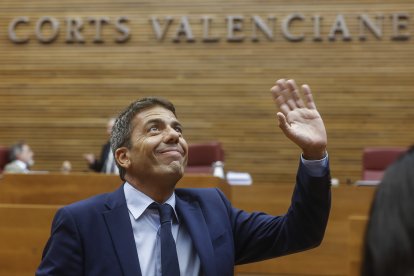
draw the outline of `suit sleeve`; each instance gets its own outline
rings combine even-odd
[[[99,159],[95,160],[95,162],[89,166],[90,169],[96,172],[102,172],[104,165],[108,156],[108,154],[110,150],[110,143],[108,142],[102,146],[101,154]]]
[[[264,260],[301,251],[315,247],[319,245],[323,238],[327,223],[330,209],[330,182],[329,169],[327,169],[325,175],[321,177],[313,177],[307,174],[301,163],[297,175],[297,181],[292,198],[290,207],[285,215],[279,216],[271,216],[267,214],[258,212],[249,213],[230,207],[229,210],[232,223],[235,248],[235,264],[241,264]]]
[[[68,275],[75,275],[79,276],[83,275],[83,268],[82,247],[76,224],[69,212],[64,207],[57,212],[53,221],[51,235],[44,249],[41,262],[35,275],[37,276],[56,275],[63,276]]]

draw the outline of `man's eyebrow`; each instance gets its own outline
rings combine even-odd
[[[155,119],[151,119],[146,122],[145,121],[145,125],[147,125],[155,123],[162,123],[162,120],[158,118],[153,118]]]
[[[163,124],[165,123],[164,121],[158,118],[156,118],[148,120],[145,124],[145,126],[152,124],[161,124],[159,123]],[[171,124],[175,126],[178,126],[182,128],[184,127],[182,125],[178,120],[174,119]]]
[[[183,126],[178,120],[174,120],[172,124],[172,125],[181,127],[182,129],[183,127]]]

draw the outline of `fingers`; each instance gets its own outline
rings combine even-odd
[[[279,126],[285,134],[286,136],[288,132],[290,126],[285,116],[282,112],[278,112],[277,115],[278,120],[279,124]]]
[[[299,90],[294,80],[279,79],[276,83],[276,85],[271,88],[271,90],[274,101],[279,108],[282,113],[286,116],[288,112],[297,108],[302,108],[307,107],[311,109],[316,109],[315,103],[314,103],[311,91],[309,85],[302,85],[302,92],[305,103],[302,99],[299,94]]]
[[[276,104],[279,108],[282,113],[286,115],[291,109],[287,102],[287,99],[283,92],[286,90],[284,85],[285,81],[286,80],[281,79],[276,82],[276,85],[271,88],[271,91],[273,99]]]
[[[316,106],[314,102],[310,87],[306,84],[302,85],[302,93],[304,96],[306,103],[307,107],[310,109],[316,109]]]
[[[303,108],[304,106],[304,104],[302,100],[299,95],[299,90],[294,80],[288,80],[287,82],[287,86],[288,86],[291,93],[290,93],[295,103],[296,107]]]

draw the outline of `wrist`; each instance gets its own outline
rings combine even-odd
[[[324,148],[320,150],[304,151],[303,152],[303,158],[307,160],[320,160],[326,157],[327,151],[326,153],[326,148]]]

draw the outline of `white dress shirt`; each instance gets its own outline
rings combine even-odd
[[[26,163],[20,160],[15,160],[15,164],[19,167],[26,173],[30,172]]]
[[[323,159],[319,160],[310,160],[304,159],[303,154],[301,156],[301,161],[306,169],[307,169],[308,174],[312,176],[313,177],[321,177],[326,174],[325,173],[326,170],[328,166],[328,154],[327,152],[325,156]]]
[[[15,160],[7,164],[6,165],[4,168],[4,172],[9,173],[30,173],[30,171],[27,164],[24,162],[20,160]]]
[[[104,172],[107,174],[119,174],[119,170],[115,163],[114,156],[112,150],[110,149],[108,153],[108,155],[104,166]]]
[[[142,275],[149,276],[161,276],[161,252],[159,232],[160,230],[160,224],[158,211],[154,209],[146,209],[154,201],[149,197],[136,189],[130,184],[127,181],[124,186],[124,191],[132,227]],[[173,219],[172,232],[176,244],[177,252],[181,275],[190,276],[200,275],[200,261],[190,236],[184,224],[180,223],[175,208],[175,193],[165,202],[173,207],[175,214],[175,219]]]

